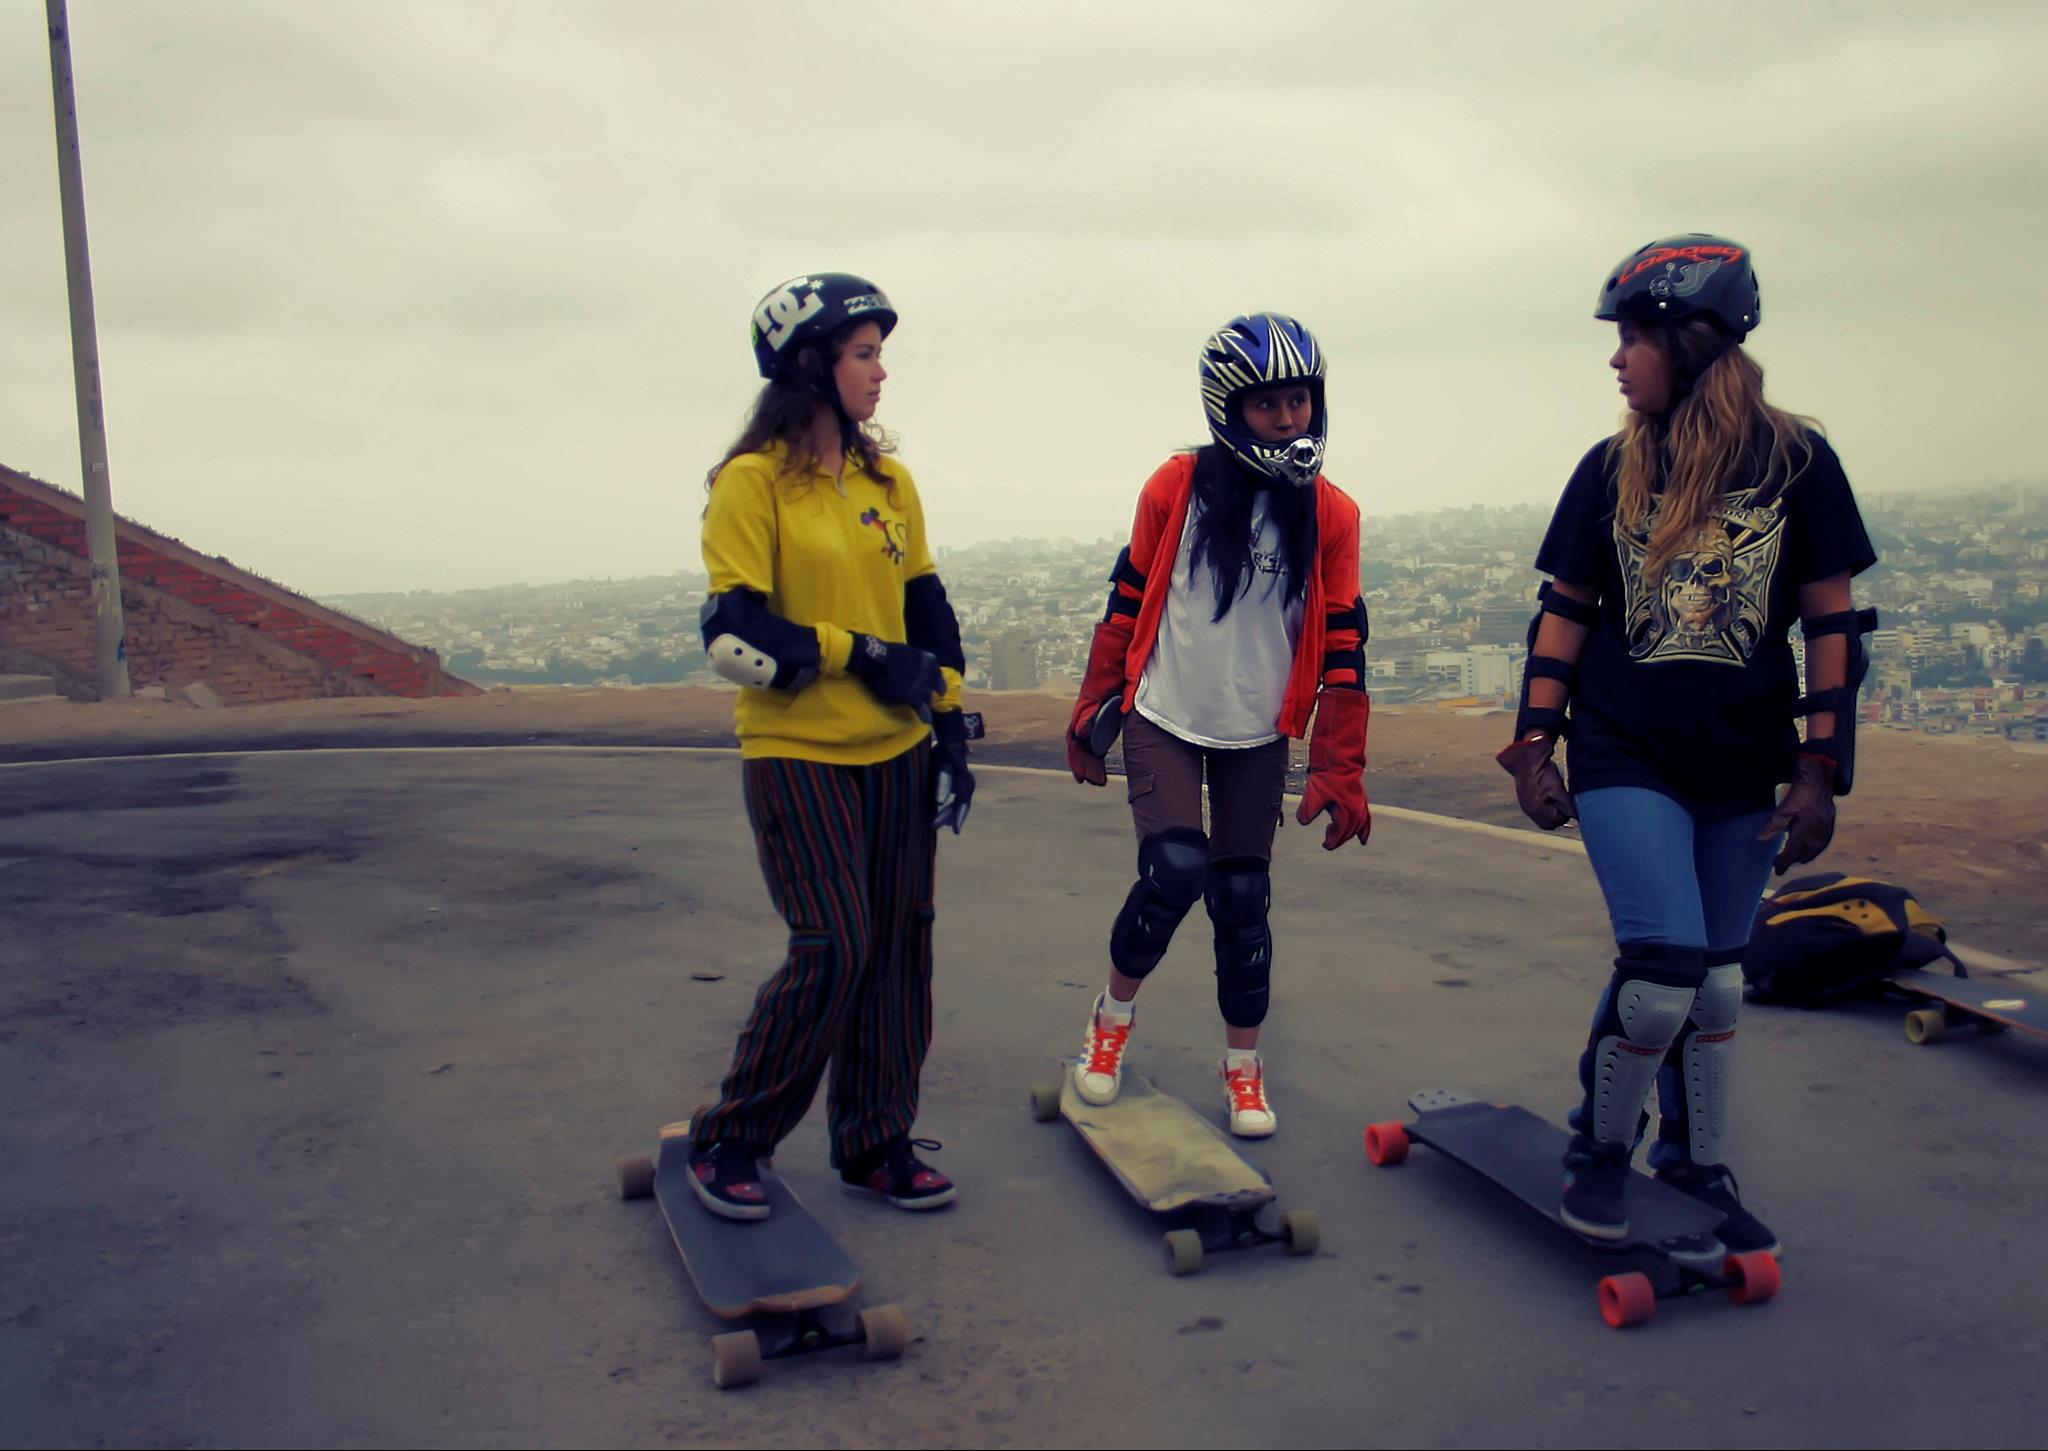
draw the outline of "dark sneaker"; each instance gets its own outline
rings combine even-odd
[[[1624,1196],[1630,1170],[1631,1148],[1624,1144],[1602,1144],[1575,1134],[1563,1160],[1565,1174],[1559,1209],[1560,1218],[1567,1226],[1586,1237],[1603,1240],[1620,1240],[1627,1236],[1628,1224]]]
[[[930,1210],[951,1203],[957,1195],[951,1179],[917,1159],[915,1150],[936,1151],[943,1146],[936,1140],[900,1137],[873,1151],[842,1170],[842,1184],[845,1192],[879,1198],[903,1210]]]
[[[770,1211],[766,1190],[759,1177],[758,1157],[750,1145],[734,1140],[720,1140],[708,1145],[692,1145],[688,1159],[689,1178],[696,1195],[712,1213],[731,1220],[751,1221],[768,1218]]]
[[[1777,1255],[1783,1250],[1778,1236],[1742,1206],[1735,1178],[1725,1165],[1698,1166],[1688,1163],[1658,1169],[1657,1177],[1692,1197],[1720,1211],[1726,1216],[1716,1235],[1731,1253],[1764,1251]]]

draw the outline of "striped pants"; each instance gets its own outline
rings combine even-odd
[[[765,1155],[800,1123],[814,1097],[829,1058],[833,1069],[828,1098],[830,1144],[835,1167],[910,1131],[917,1113],[919,1077],[931,1036],[932,933],[936,842],[929,742],[891,760],[861,768],[783,758],[754,759],[742,763],[745,802],[771,901],[789,926],[787,957],[756,997],[717,1103],[693,1114],[694,1140],[745,1139]]]

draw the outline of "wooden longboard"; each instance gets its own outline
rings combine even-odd
[[[686,1122],[662,1128],[654,1180],[655,1197],[697,1293],[712,1314],[732,1320],[752,1314],[792,1314],[835,1304],[850,1297],[858,1286],[858,1271],[849,1257],[779,1176],[763,1167],[759,1173],[772,1211],[765,1221],[731,1221],[715,1215],[702,1205],[688,1179],[689,1126]]]
[[[1060,1110],[1136,1202],[1162,1213],[1198,1204],[1236,1210],[1253,1208],[1277,1197],[1270,1180],[1232,1148],[1221,1132],[1178,1099],[1160,1091],[1141,1074],[1125,1069],[1118,1098],[1108,1106],[1091,1106],[1077,1095],[1071,1070],[1061,1077]]]
[[[2048,999],[2007,981],[1969,978],[1915,969],[1895,973],[1889,981],[1900,990],[1935,1002],[1962,1015],[2042,1037],[2048,1037]],[[1922,1017],[1917,1012],[1909,1017],[1908,1032],[1917,1043],[1940,1036],[1939,1031],[1927,1031],[1935,1025],[1922,1020],[1916,1034],[1914,1020]]]

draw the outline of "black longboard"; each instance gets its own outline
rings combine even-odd
[[[908,1324],[898,1306],[880,1306],[829,1320],[823,1312],[850,1299],[858,1286],[858,1271],[850,1258],[780,1177],[764,1167],[759,1172],[771,1212],[763,1221],[734,1221],[712,1214],[699,1200],[688,1179],[689,1126],[687,1121],[662,1128],[657,1155],[629,1157],[617,1164],[622,1199],[654,1196],[700,1300],[722,1319],[753,1319],[755,1327],[712,1337],[714,1382],[721,1388],[736,1388],[759,1379],[762,1360],[857,1344],[870,1359],[896,1358],[908,1344]]]
[[[1929,1001],[1929,1005],[1910,1012],[1905,1019],[1905,1034],[1916,1045],[1940,1040],[1957,1019],[1974,1022],[1983,1032],[2013,1028],[2037,1037],[2048,1037],[2048,999],[2005,980],[1990,980],[1915,969],[1894,973],[1889,982],[1901,991]]]
[[[1716,1210],[1640,1171],[1632,1170],[1627,1188],[1628,1234],[1620,1240],[1596,1240],[1580,1234],[1561,1219],[1562,1161],[1571,1133],[1520,1107],[1484,1103],[1440,1089],[1412,1095],[1409,1102],[1415,1121],[1372,1124],[1365,1132],[1366,1157],[1376,1166],[1389,1167],[1405,1161],[1410,1143],[1423,1143],[1496,1186],[1583,1244],[1609,1252],[1632,1253],[1650,1264],[1650,1270],[1606,1276],[1599,1283],[1599,1304],[1603,1318],[1616,1329],[1649,1320],[1657,1299],[1707,1289],[1727,1289],[1738,1304],[1771,1299],[1779,1287],[1778,1264],[1770,1253],[1730,1254],[1716,1237],[1722,1217]]]

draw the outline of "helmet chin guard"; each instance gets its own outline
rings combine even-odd
[[[1236,317],[1206,341],[1199,364],[1201,392],[1213,439],[1245,468],[1276,482],[1298,487],[1311,486],[1321,470],[1326,432],[1324,397],[1325,363],[1317,340],[1301,322],[1280,314],[1264,313]],[[1308,433],[1284,443],[1270,443],[1258,438],[1246,425],[1240,407],[1243,396],[1255,390],[1297,383],[1308,390],[1313,405]]]

